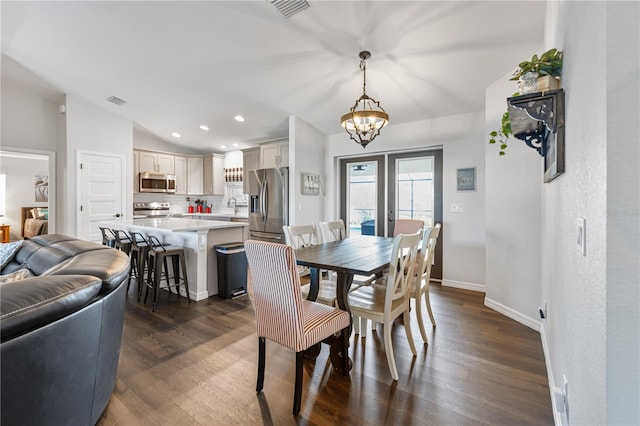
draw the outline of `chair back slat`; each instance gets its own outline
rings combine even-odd
[[[286,244],[296,249],[317,244],[319,243],[317,228],[313,223],[308,225],[283,226],[283,230],[285,235]]]
[[[418,247],[422,235],[421,231],[411,234],[400,234],[394,238],[389,269],[389,273],[387,279],[387,286],[385,296],[385,310],[390,312],[393,301],[402,298],[409,298],[412,287],[415,266]]]
[[[394,227],[394,237],[400,234],[413,234],[417,232],[422,230],[424,226],[424,221],[415,219],[396,219]]]
[[[339,220],[324,222],[319,222],[320,235],[322,242],[338,241],[346,238],[346,231],[344,222],[340,218]]]
[[[245,245],[245,250],[250,270],[258,336],[267,338],[296,351],[301,350],[301,346],[303,331],[303,302],[294,251],[291,246],[262,241],[246,240]]]

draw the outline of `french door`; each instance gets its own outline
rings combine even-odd
[[[426,226],[432,226],[436,223],[442,223],[442,150],[430,150],[428,151],[393,153],[382,155],[341,159],[340,164],[340,215],[347,227],[349,235],[367,235],[392,236],[396,219],[401,218],[419,219],[424,221]],[[442,275],[442,232],[436,247],[434,264],[432,268],[432,277],[440,279]]]
[[[388,235],[393,236],[395,219],[416,219],[423,220],[426,226],[432,226],[436,223],[442,223],[442,150],[392,154],[388,156],[388,186],[387,225]],[[433,278],[442,279],[442,232],[438,239],[431,274]]]

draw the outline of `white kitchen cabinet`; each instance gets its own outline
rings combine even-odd
[[[251,171],[260,168],[260,148],[250,148],[242,151],[243,155],[243,192],[247,195],[249,192],[249,175]]]
[[[204,195],[224,195],[225,191],[224,162],[225,155],[215,154],[204,155]]]
[[[203,163],[203,156],[187,156],[187,195],[200,195],[204,194],[204,182],[203,178],[204,174]]]
[[[285,167],[289,165],[288,139],[282,139],[284,140],[261,144],[260,149],[260,168],[264,168]]]
[[[176,182],[176,195],[183,195],[187,194],[188,181],[187,162],[187,157],[183,156],[176,155],[174,159]]]
[[[152,172],[168,174],[175,174],[174,155],[150,151],[138,151],[139,172]]]

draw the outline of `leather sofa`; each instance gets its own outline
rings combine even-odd
[[[0,274],[5,275],[21,269],[27,269],[30,277],[19,281],[6,283],[0,286],[0,361],[1,367],[0,422],[2,426],[19,425],[95,425],[108,403],[115,385],[122,336],[126,291],[126,282],[129,272],[129,259],[125,254],[112,248],[62,235],[50,234],[35,237],[24,241],[10,262],[1,269]]]

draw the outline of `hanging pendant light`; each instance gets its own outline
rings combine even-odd
[[[344,114],[341,118],[341,125],[347,132],[352,140],[360,144],[363,148],[372,141],[380,134],[380,130],[388,124],[389,116],[380,105],[380,103],[366,94],[366,60],[370,58],[371,54],[367,51],[363,51],[359,53],[360,60],[360,68],[363,72],[363,94],[350,109],[348,113]]]

